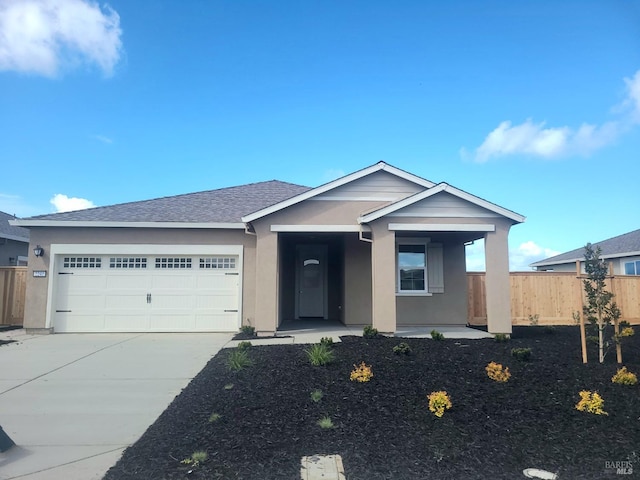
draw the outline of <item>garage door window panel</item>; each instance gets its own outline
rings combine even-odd
[[[143,257],[110,257],[110,269],[147,269],[147,258]]]
[[[207,257],[205,258],[200,258],[200,269],[236,269],[236,257]]]
[[[101,260],[102,261],[101,257],[63,257],[63,268],[102,268]]]
[[[192,269],[192,259],[184,257],[161,257],[155,259],[155,268],[160,269]]]

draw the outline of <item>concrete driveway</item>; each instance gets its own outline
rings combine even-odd
[[[0,339],[14,338],[19,342],[0,346],[0,425],[17,445],[0,455],[0,480],[17,478],[32,480],[56,479],[75,480],[100,479],[120,457],[124,449],[136,441],[207,362],[213,356],[230,341],[232,334],[67,334],[36,336],[27,335],[21,330],[0,333]]]

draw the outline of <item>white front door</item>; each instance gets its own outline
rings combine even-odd
[[[296,286],[297,290],[296,303],[296,318],[307,317],[315,317],[328,318],[327,273],[327,245],[297,245],[296,250]]]

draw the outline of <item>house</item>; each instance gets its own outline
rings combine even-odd
[[[0,211],[0,267],[7,266],[22,266],[27,265],[28,252],[29,246],[29,229],[11,225],[8,223],[16,218],[12,215]]]
[[[275,333],[283,321],[308,318],[338,320],[349,325],[372,325],[383,333],[395,332],[397,327],[467,323],[467,297],[465,243],[484,237],[486,262],[486,300],[490,333],[511,333],[508,257],[508,234],[511,226],[523,222],[525,217],[444,183],[437,184],[381,162],[315,188],[271,181],[150,200],[15,220],[14,224],[31,229],[31,247],[41,246],[42,257],[30,256],[24,327],[33,332],[236,331],[243,324],[252,325],[261,336]]]
[[[601,258],[611,263],[613,267],[613,273],[617,275],[640,275],[640,229],[592,244],[595,247],[600,247],[601,251]],[[539,271],[572,272],[576,272],[576,262],[581,260],[581,272],[584,272],[584,259],[585,249],[583,247],[530,264],[530,266]]]

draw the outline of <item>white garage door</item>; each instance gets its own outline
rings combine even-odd
[[[54,273],[55,288],[52,321],[55,332],[230,332],[238,330],[240,323],[240,264],[238,255],[151,255],[62,254],[55,257],[56,267]]]

